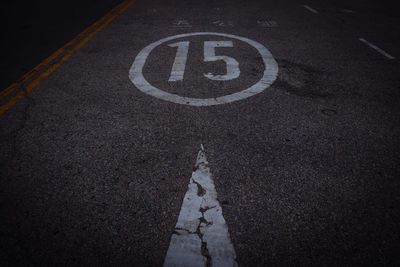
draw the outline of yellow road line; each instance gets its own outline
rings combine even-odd
[[[103,29],[129,8],[130,5],[137,0],[125,0],[106,15],[97,21],[74,38],[61,48],[56,51],[34,68],[23,76],[16,82],[12,84],[0,93],[0,100],[9,95],[16,90],[33,77],[39,72],[44,71],[26,85],[23,91],[20,91],[0,107],[0,116],[3,114],[25,96],[35,88],[46,78],[61,66],[66,61],[81,48],[94,37],[97,33]],[[61,56],[61,58],[52,64],[49,64],[54,61]]]

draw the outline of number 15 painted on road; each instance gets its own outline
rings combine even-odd
[[[204,62],[212,62],[222,60],[226,63],[226,75],[217,75],[210,73],[203,74],[204,76],[211,80],[222,81],[232,80],[238,78],[240,74],[239,64],[234,58],[227,56],[217,56],[215,52],[215,47],[233,47],[233,41],[204,41]],[[182,41],[168,45],[171,47],[177,47],[177,51],[168,82],[183,81],[184,74],[188,55],[189,47],[189,41]]]
[[[269,50],[261,44],[251,39],[230,34],[211,32],[195,32],[176,35],[167,37],[154,42],[143,48],[137,55],[129,71],[129,77],[137,89],[156,98],[175,103],[184,105],[197,106],[211,106],[229,103],[247,98],[262,92],[274,82],[278,73],[278,65]],[[255,49],[264,63],[257,63],[261,68],[263,65],[262,76],[259,80],[245,88],[235,88],[239,90],[232,93],[221,96],[211,96],[204,98],[196,98],[175,94],[161,88],[156,87],[147,81],[143,73],[143,69],[149,56],[156,47],[165,44],[177,49],[169,79],[169,82],[183,81],[188,56],[190,41],[180,41],[196,36],[215,36],[233,39],[246,43]],[[211,73],[202,74],[208,79],[218,81],[226,81],[236,79],[241,75],[238,61],[232,57],[221,55],[216,55],[216,48],[233,48],[233,41],[204,41],[204,62],[210,62],[223,61],[226,66],[226,75],[219,75]],[[198,82],[197,87],[204,86]],[[235,47],[238,42],[235,41]]]

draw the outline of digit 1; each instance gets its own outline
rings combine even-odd
[[[172,43],[174,44],[170,44],[167,46],[173,47],[177,47],[177,51],[175,59],[172,68],[170,76],[168,81],[170,82],[179,81],[183,81],[183,78],[188,54],[189,46],[189,41],[181,41],[183,42]]]

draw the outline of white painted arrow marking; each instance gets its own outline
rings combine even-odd
[[[179,267],[203,267],[207,266],[217,267],[221,266],[226,267],[230,267],[237,266],[235,251],[229,236],[228,228],[222,214],[222,209],[217,199],[217,195],[206,157],[203,145],[201,145],[201,149],[198,154],[196,164],[196,169],[193,173],[188,186],[188,190],[185,195],[174,233],[172,235],[169,248],[164,263],[164,267],[168,267],[172,266]]]

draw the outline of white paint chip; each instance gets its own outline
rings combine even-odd
[[[370,47],[372,48],[381,54],[389,59],[393,60],[396,58],[394,57],[383,50],[375,45],[369,42],[363,38],[359,38],[360,41],[366,44]]]
[[[315,14],[318,14],[319,12],[311,7],[307,5],[304,5],[302,6],[311,12]]]
[[[164,263],[164,267],[181,267],[196,266],[203,267],[208,266],[215,267],[220,266],[227,267],[238,266],[235,260],[236,254],[230,239],[227,225],[222,214],[222,209],[217,199],[217,195],[206,157],[203,145],[201,145],[201,149],[198,154],[196,164],[196,169],[193,173],[188,186],[188,190],[185,195],[174,233],[172,235],[169,248]]]

